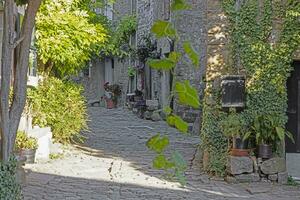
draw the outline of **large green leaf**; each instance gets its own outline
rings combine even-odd
[[[186,3],[185,0],[173,0],[171,6],[171,10],[173,11],[186,10],[191,8],[191,6]]]
[[[187,165],[185,160],[184,160],[182,155],[178,152],[176,150],[173,154],[172,152],[171,161],[173,164],[174,162],[175,175],[179,183],[184,186],[185,184],[186,186],[186,178],[184,174],[187,169]]]
[[[187,169],[187,165],[186,162],[181,154],[177,151],[176,151],[172,153],[172,157],[171,161],[176,165],[174,166],[178,169],[176,170],[185,171]]]
[[[176,30],[175,30],[170,22],[159,20],[157,20],[153,25],[151,29],[151,32],[154,33],[157,38],[167,37],[174,38],[176,37]]]
[[[183,45],[184,50],[189,57],[192,63],[195,67],[199,67],[199,60],[200,60],[199,56],[192,46],[190,42],[184,42]]]
[[[157,155],[153,161],[153,167],[156,169],[168,169],[173,167],[174,165],[173,163],[168,161],[168,159],[164,156],[166,155],[160,154],[158,155]]]
[[[179,103],[190,106],[194,108],[199,108],[200,106],[200,101],[197,90],[190,85],[188,81],[184,81],[186,82],[176,82],[175,85],[175,91],[176,91],[178,95]]]
[[[168,106],[164,107],[163,111],[166,115],[170,115],[172,113],[172,109]]]
[[[180,131],[184,133],[187,133],[188,131],[188,123],[186,122],[180,117],[176,115],[174,115],[174,124],[176,128]]]
[[[171,115],[167,117],[166,121],[168,124],[168,125],[173,127],[174,125],[175,127],[175,120],[174,116]]]
[[[158,153],[164,152],[163,151],[169,144],[169,138],[165,136],[161,137],[160,134],[158,134],[152,137],[148,140],[146,145],[147,145],[148,148]]]
[[[172,60],[168,58],[164,58],[162,59],[149,59],[147,63],[148,65],[154,69],[161,70],[169,70],[175,67],[176,63]]]
[[[283,141],[285,137],[285,130],[281,127],[275,127],[277,135],[281,142],[282,141]]]
[[[181,54],[181,53],[173,51],[173,52],[170,53],[168,57],[168,58],[174,62],[174,63],[178,63],[182,55]]]

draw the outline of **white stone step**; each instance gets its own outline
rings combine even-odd
[[[38,143],[38,148],[36,151],[36,160],[48,160],[49,158],[50,152],[50,148],[52,144],[52,134],[51,129],[50,127],[42,128],[38,127],[34,127],[33,129],[28,132],[28,136],[36,138]]]

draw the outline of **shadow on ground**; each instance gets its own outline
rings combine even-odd
[[[120,109],[107,110],[102,108],[89,108],[90,121],[89,124],[90,131],[85,133],[87,140],[85,144],[78,146],[64,158],[46,163],[28,166],[29,172],[27,184],[24,188],[25,199],[32,200],[36,199],[41,200],[80,199],[103,200],[110,199],[114,200],[125,199],[131,200],[182,199],[216,200],[223,199],[228,199],[287,200],[299,200],[300,194],[299,188],[274,186],[269,184],[259,183],[248,185],[232,185],[219,181],[210,181],[207,176],[200,174],[199,161],[194,156],[199,140],[199,136],[184,136],[175,129],[167,126],[164,121],[158,122],[153,122],[140,119],[135,116],[130,112]],[[168,153],[176,150],[180,152],[187,161],[189,165],[189,169],[187,173],[188,183],[186,188],[181,188],[178,183],[170,182],[162,179],[162,172],[157,170],[153,170],[151,165],[154,154],[146,148],[145,144],[149,138],[158,133],[165,134],[170,137],[170,147]]]

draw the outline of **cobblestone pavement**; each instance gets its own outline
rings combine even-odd
[[[25,200],[121,200],[179,200],[184,199],[207,200],[244,199],[271,200],[300,200],[300,187],[272,185],[268,183],[263,183],[234,185],[223,182],[223,181],[211,180],[205,175],[200,175],[197,159],[194,159],[195,150],[200,138],[196,136],[183,136],[174,129],[169,127],[163,122],[153,122],[139,119],[129,112],[121,109],[107,110],[103,108],[89,108],[90,117],[88,138],[84,146],[71,147],[66,150],[63,158],[44,163],[40,163],[32,165],[27,165],[28,174],[26,186],[23,188]],[[145,146],[147,139],[158,132],[169,135],[171,139],[171,150],[175,148],[184,155],[189,164],[190,168],[187,173],[188,183],[186,188],[182,188],[176,183],[167,181],[162,178],[162,172],[151,169],[151,161],[154,155]]]

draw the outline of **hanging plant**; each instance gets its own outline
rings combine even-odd
[[[140,41],[138,46],[137,47],[136,54],[136,58],[142,63],[146,63],[147,59],[152,58],[158,58],[160,57],[160,53],[157,50],[157,45],[156,41],[152,41],[151,39],[151,35],[147,34],[149,35],[145,35]]]
[[[136,74],[136,68],[132,66],[129,66],[127,72],[128,76],[130,77],[134,77]]]

